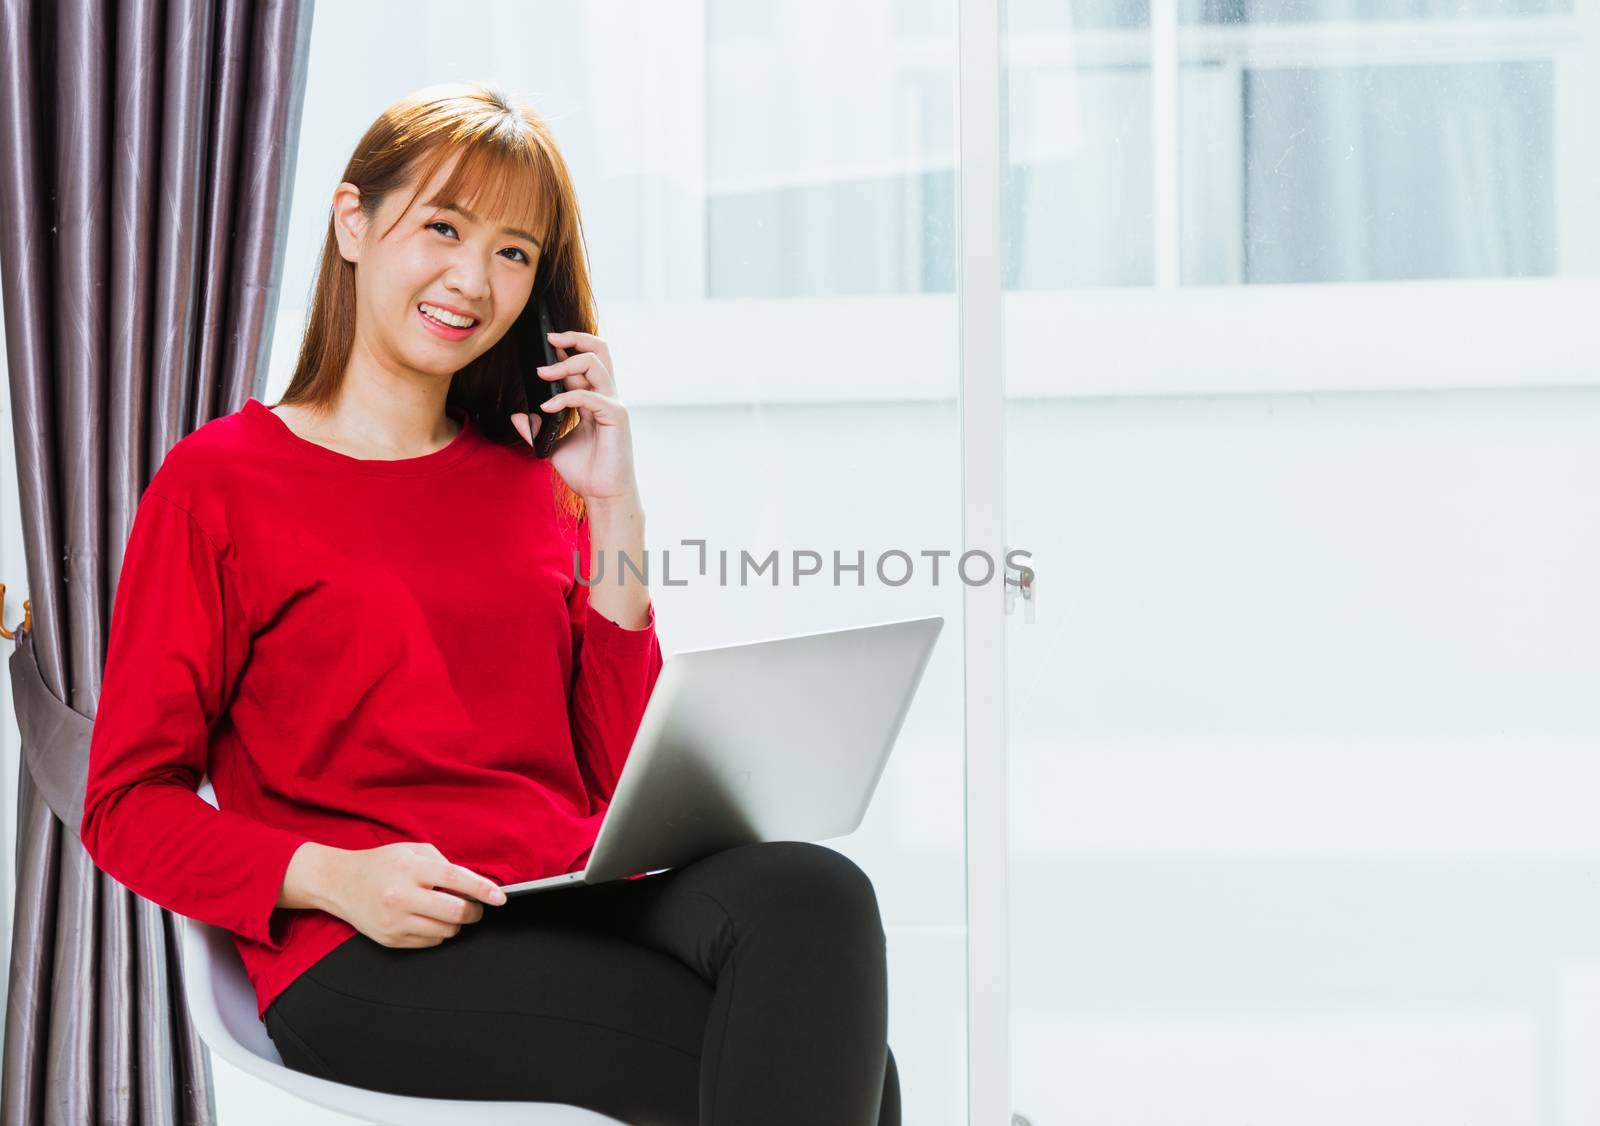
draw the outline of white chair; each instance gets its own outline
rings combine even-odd
[[[438,1126],[441,1122],[466,1126],[620,1126],[619,1121],[592,1111],[563,1104],[519,1101],[423,1098],[393,1094],[332,1082],[285,1067],[257,1011],[257,998],[228,930],[175,914],[181,926],[183,979],[187,1007],[197,1032],[212,1052],[237,1068],[310,1102],[356,1119],[393,1126]],[[208,779],[198,791],[212,806],[217,804]]]

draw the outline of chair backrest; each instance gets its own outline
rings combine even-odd
[[[182,925],[182,953],[184,992],[191,1018],[201,1039],[213,1047],[230,1041],[271,1065],[283,1067],[281,1057],[256,1011],[256,997],[229,931],[178,915]],[[218,804],[208,775],[196,792],[215,808]],[[239,1066],[228,1052],[218,1052]]]
[[[257,996],[243,968],[228,931],[181,916],[184,993],[190,1016],[201,1039],[216,1050],[220,1045],[235,1044],[266,1064],[282,1067],[282,1059],[257,1013]],[[218,1051],[237,1066],[245,1066],[229,1052]]]

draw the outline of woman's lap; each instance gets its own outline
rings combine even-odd
[[[701,1044],[712,989],[675,960],[647,948],[602,934],[515,928],[487,916],[438,946],[414,949],[386,948],[359,933],[302,975],[268,1010],[269,1031],[286,1026],[305,1045],[279,1043],[287,1064],[336,1081],[404,1095],[559,1102],[590,1107],[629,1121],[697,1123]],[[641,1108],[656,1108],[659,1118],[640,1118]]]
[[[882,932],[869,880],[842,855],[817,844],[781,842],[739,847],[657,876],[515,897],[435,947],[387,948],[359,933],[307,971],[268,1010],[268,1026],[288,1065],[338,1081],[420,1096],[564,1102],[592,1108],[630,1122],[700,1123],[702,1104],[733,1120],[782,1103],[839,1121],[868,1121],[880,1098],[898,1108],[897,1078],[883,1042],[887,1006]],[[831,1075],[838,1092],[818,1093]]]

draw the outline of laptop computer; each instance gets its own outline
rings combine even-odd
[[[611,880],[674,868],[737,845],[776,840],[820,840],[849,834],[860,825],[927,665],[944,618],[931,616],[675,653],[665,659],[596,839],[581,870],[501,887],[507,897]]]

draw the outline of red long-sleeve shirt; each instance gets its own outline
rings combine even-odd
[[[300,438],[263,403],[254,400],[186,436],[169,451],[138,506],[116,589],[101,696],[93,729],[81,838],[96,864],[135,892],[171,910],[230,930],[257,994],[259,1015],[303,971],[358,931],[331,912],[276,907],[288,861],[303,842],[360,850],[398,841],[432,842],[448,859],[505,884],[576,870],[592,844],[661,666],[653,603],[645,629],[628,630],[588,608],[588,588],[574,575],[573,550],[589,577],[589,527],[557,512],[549,463],[486,440],[467,420],[454,442],[425,456],[386,461],[353,458]],[[195,792],[208,771],[220,809]]]

